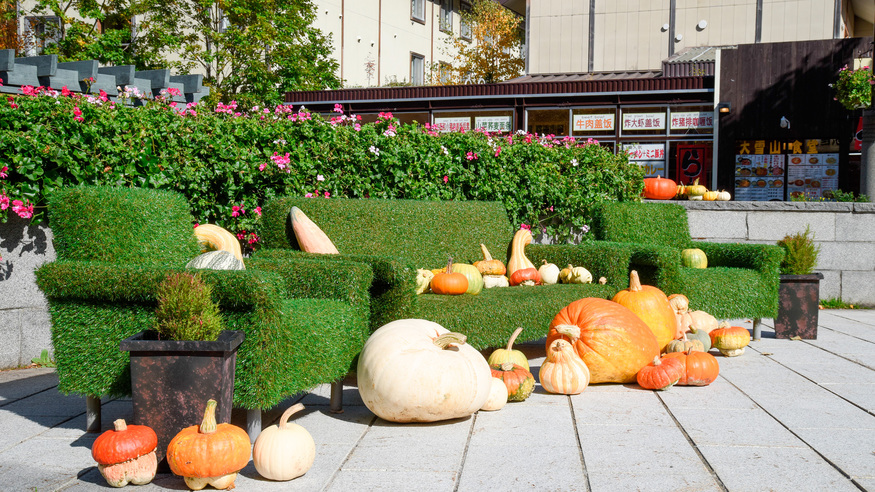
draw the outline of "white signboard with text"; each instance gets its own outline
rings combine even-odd
[[[435,117],[433,127],[442,132],[459,131],[469,131],[471,128],[471,117]]]
[[[655,144],[624,144],[622,149],[629,154],[629,161],[644,167],[645,171],[645,177],[654,177],[656,176],[667,177],[665,146],[664,142]]]
[[[665,113],[623,113],[622,130],[664,130],[666,127],[666,117]]]
[[[507,132],[511,131],[511,124],[512,116],[477,116],[475,119],[475,129],[483,129],[490,132]]]
[[[573,131],[577,132],[596,131],[613,131],[615,123],[615,116],[612,112],[608,114],[573,114]]]

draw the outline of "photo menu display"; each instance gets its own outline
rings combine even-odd
[[[741,154],[736,156],[735,169],[735,199],[743,201],[783,201],[786,178],[786,154]]]
[[[821,154],[792,154],[788,155],[789,161],[787,178],[788,192],[788,199],[798,198],[804,195],[810,200],[816,200],[820,198],[831,198],[834,190],[838,189],[838,175],[839,153],[823,153]]]

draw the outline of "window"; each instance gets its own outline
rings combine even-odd
[[[425,21],[425,0],[411,0],[411,19],[424,23]]]
[[[438,66],[438,79],[440,84],[445,85],[450,84],[452,80],[452,68],[450,64],[445,62],[441,61]]]
[[[43,49],[51,44],[56,44],[61,38],[61,26],[59,17],[55,16],[29,16],[25,18],[24,38],[27,47],[26,51],[28,56],[35,56],[42,53]]]
[[[453,9],[453,0],[441,0],[440,12],[439,25],[440,30],[446,32],[451,33],[453,28],[453,19],[452,15]]]
[[[424,81],[424,56],[415,53],[411,53],[410,66],[410,77],[411,85],[418,86],[423,85]]]
[[[472,12],[471,2],[465,0],[461,0],[460,7],[460,37],[464,40],[471,41],[472,37],[472,31],[470,21],[470,16]]]

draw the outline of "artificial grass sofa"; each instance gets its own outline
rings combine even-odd
[[[98,411],[96,427],[100,429],[99,414],[100,396],[125,396],[131,393],[128,353],[119,350],[119,341],[153,326],[157,285],[170,273],[185,270],[186,263],[200,253],[187,201],[178,193],[141,189],[94,187],[62,188],[50,196],[48,209],[58,261],[45,264],[36,271],[37,284],[47,297],[52,321],[52,338],[61,392],[87,395],[90,412]],[[249,409],[250,433],[260,431],[260,410],[271,408],[287,397],[320,384],[335,382],[347,374],[369,333],[369,290],[374,275],[367,263],[298,257],[277,262],[269,259],[247,260],[246,271],[200,270],[218,302],[228,329],[244,330],[245,340],[238,350],[234,394],[234,405]]]
[[[631,266],[638,271],[643,283],[656,286],[668,294],[679,293],[688,296],[691,309],[706,311],[719,319],[751,317],[758,324],[760,318],[776,318],[778,306],[779,268],[784,252],[776,245],[726,243],[693,241],[690,235],[686,211],[681,205],[661,202],[610,202],[596,208],[592,229],[597,239],[625,244],[632,248]],[[681,251],[686,248],[698,248],[706,253],[708,264],[705,269],[683,267],[681,263]]]
[[[371,305],[370,328],[375,329],[392,320],[407,318],[424,318],[438,323],[448,329],[466,334],[468,343],[478,349],[502,346],[517,327],[524,327],[518,341],[543,339],[552,318],[570,302],[585,297],[611,298],[617,291],[628,286],[630,249],[624,245],[608,242],[555,245],[529,245],[524,252],[533,263],[540,264],[543,259],[563,267],[569,264],[586,267],[596,280],[603,276],[608,282],[579,285],[568,284],[531,287],[508,287],[485,289],[477,295],[446,296],[431,294],[415,295],[416,268],[432,269],[446,266],[449,257],[460,263],[470,263],[482,258],[480,243],[485,244],[494,257],[506,262],[514,231],[504,207],[500,202],[466,201],[447,201],[284,197],[269,201],[263,208],[262,223],[263,248],[253,258],[276,261],[285,261],[297,258],[328,258],[334,261],[361,261],[370,265],[374,273],[374,282],[370,289]],[[337,255],[308,254],[300,251],[289,218],[291,206],[297,206],[326,233],[341,254]]]

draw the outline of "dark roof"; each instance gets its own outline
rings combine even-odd
[[[547,97],[574,94],[628,94],[662,92],[713,92],[713,78],[698,76],[670,77],[657,77],[651,75],[635,77],[598,77],[562,80],[509,81],[504,83],[442,86],[424,86],[381,88],[363,88],[317,91],[286,92],[285,102],[293,104],[304,104],[330,102],[342,103],[374,101],[423,100],[448,99],[480,99],[502,97]]]
[[[530,74],[506,81],[508,83],[535,82],[570,82],[581,81],[604,80],[632,79],[639,78],[651,78],[661,76],[662,72],[657,70],[651,71],[634,71],[612,72],[571,73],[543,74]]]

